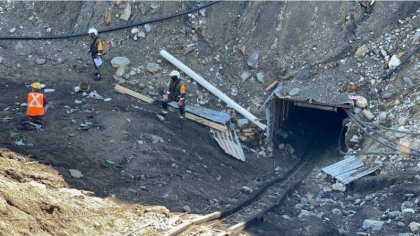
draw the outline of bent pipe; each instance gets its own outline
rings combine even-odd
[[[116,31],[124,29],[131,28],[135,26],[140,26],[146,24],[158,22],[168,20],[174,18],[194,12],[211,6],[215,4],[221,2],[219,1],[213,1],[200,7],[198,7],[179,13],[168,16],[162,17],[141,22],[128,24],[123,26],[119,26],[101,30],[98,30],[98,33],[104,33]],[[10,36],[0,37],[0,40],[47,40],[66,39],[78,37],[88,36],[90,34],[86,33],[76,33],[78,34],[73,34],[53,36],[43,36],[39,37],[29,36],[22,36],[12,37]]]

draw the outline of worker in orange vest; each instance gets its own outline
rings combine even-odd
[[[39,92],[41,89],[41,85],[39,82],[35,82],[31,84],[32,90],[32,92],[28,93],[27,102],[27,116],[38,123],[43,119],[48,103],[47,99],[45,95]]]

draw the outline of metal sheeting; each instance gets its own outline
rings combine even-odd
[[[355,156],[349,156],[343,160],[323,168],[322,171],[338,180],[344,184],[348,184],[355,180],[374,172],[380,167],[380,165],[368,166],[363,162]]]
[[[219,131],[215,130],[212,129],[213,138],[216,140],[219,145],[224,151],[226,153],[242,161],[245,161],[245,156],[241,145],[236,133],[235,129],[231,126],[230,125],[229,129],[224,132]]]
[[[187,112],[201,117],[215,122],[218,123],[225,124],[231,119],[230,115],[224,112],[221,112],[213,110],[199,106],[195,106],[187,105],[185,107],[185,111]],[[173,101],[169,103],[168,103],[171,107],[178,108],[178,106],[177,102]]]

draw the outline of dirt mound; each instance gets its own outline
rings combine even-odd
[[[111,197],[105,199],[92,196],[91,192],[67,188],[67,184],[57,171],[47,166],[31,161],[25,157],[5,149],[0,149],[0,181],[1,185],[0,198],[0,229],[1,235],[127,235],[131,233],[135,235],[161,235],[169,221],[173,216],[165,207],[148,207],[136,204],[131,205],[123,203]]]

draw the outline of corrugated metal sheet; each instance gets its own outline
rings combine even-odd
[[[219,145],[225,152],[226,153],[240,160],[245,161],[245,156],[242,147],[238,138],[235,130],[234,127],[230,126],[225,132],[218,131],[212,129],[213,138],[216,140]]]
[[[322,169],[322,171],[338,180],[344,184],[350,183],[355,180],[374,172],[381,166],[378,165],[368,166],[363,162],[355,156],[349,156],[343,160],[326,167]]]
[[[201,117],[215,122],[218,123],[225,124],[231,119],[230,115],[224,112],[217,111],[206,108],[205,107],[197,106],[186,105],[185,107],[185,111],[187,112]],[[178,108],[178,103],[173,101],[167,104],[175,108]]]

